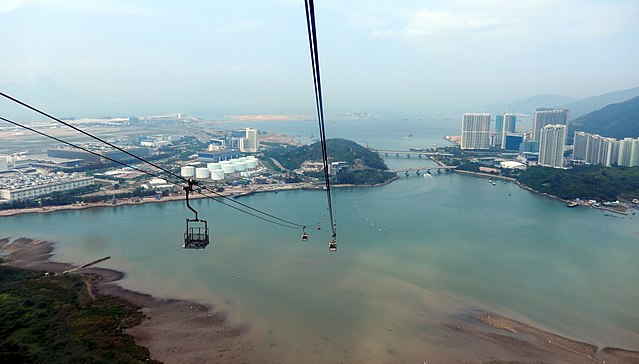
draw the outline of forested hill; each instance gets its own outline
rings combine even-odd
[[[326,139],[329,161],[333,162],[344,161],[351,163],[360,158],[368,168],[380,170],[386,170],[388,169],[383,160],[378,154],[352,141],[340,138],[334,139]],[[303,162],[307,160],[314,161],[322,161],[321,145],[319,141],[307,146],[279,148],[266,152],[266,156],[273,158],[280,162],[285,168],[292,170],[300,167]]]
[[[537,166],[529,168],[517,177],[520,182],[539,192],[546,193],[565,199],[594,199],[600,201],[614,201],[620,198],[628,200],[639,198],[639,167],[621,167],[587,166],[576,166],[571,169],[557,169]]]
[[[623,102],[609,105],[599,110],[592,112],[572,121],[569,128],[569,136],[572,137],[575,131],[582,131],[601,135],[618,139],[622,139],[626,137],[631,137],[635,138],[639,137],[639,96]]]

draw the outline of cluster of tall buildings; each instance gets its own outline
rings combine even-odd
[[[632,167],[633,166],[639,166],[639,139],[627,138],[621,140],[583,132],[576,132],[574,137],[573,156],[573,162],[577,163],[603,165],[608,166],[615,165]]]
[[[257,152],[259,148],[259,144],[258,131],[257,129],[249,128],[245,128],[245,137],[239,140],[239,148],[241,152],[253,153]]]
[[[228,136],[224,139],[211,139],[211,143],[209,147],[209,151],[217,151],[227,149],[233,149],[238,150],[243,153],[254,153],[258,151],[260,145],[259,141],[258,130],[251,128],[245,128],[243,137],[240,136],[239,131],[234,131],[232,135]]]
[[[463,115],[462,124],[461,148],[476,150],[488,149],[492,147],[510,151],[517,151],[521,153],[538,154],[538,164],[556,168],[563,168],[565,164],[564,153],[566,149],[567,125],[569,109],[539,108],[534,111],[532,129],[531,133],[516,133],[516,114],[508,112],[496,116],[494,132],[490,130],[491,115],[487,113],[467,113]],[[583,132],[575,132],[572,161],[578,164],[591,164],[609,166],[615,165],[632,167],[639,166],[639,139],[627,138],[620,140]]]
[[[568,109],[538,108],[533,115],[533,125],[531,133],[516,133],[517,115],[511,112],[507,112],[496,116],[494,132],[490,128],[491,115],[487,113],[467,113],[463,115],[462,124],[461,149],[488,149],[492,147],[509,150],[532,153],[539,153],[539,164],[559,168],[563,167],[563,156],[566,137],[566,125],[568,118]]]

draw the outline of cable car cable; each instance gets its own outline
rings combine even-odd
[[[318,48],[314,4],[313,0],[305,0],[305,5],[309,45],[311,56],[311,61],[313,72],[314,86],[317,112],[318,114],[318,121],[320,132],[320,142],[322,153],[327,200],[333,240],[330,242],[334,244],[336,235],[336,226],[334,220],[334,216],[332,204],[332,199],[330,185],[330,178],[328,170],[328,156],[326,142],[323,102],[321,87],[321,81],[319,59],[319,53]]]
[[[92,138],[142,162],[146,163],[176,178],[181,180],[185,183],[189,183],[187,179],[156,164],[129,152],[117,146],[94,135],[59,119],[37,108],[15,98],[0,91],[0,95],[29,109],[38,113],[81,133]],[[282,222],[294,225],[301,228],[305,224],[300,224],[284,219],[278,217],[245,204],[223,195],[214,190],[204,186],[203,188],[216,195],[219,197],[226,199],[253,211],[257,212]]]
[[[59,142],[78,149],[82,150],[99,157],[106,159],[110,161],[135,170],[153,177],[162,178],[160,175],[144,170],[124,162],[108,157],[96,152],[48,134],[0,116],[0,120],[1,120],[24,129]],[[207,195],[199,191],[200,193],[208,198],[213,199],[217,202],[259,219],[284,227],[296,229],[305,225],[300,225],[292,223],[288,225],[265,218],[224,202],[214,196]],[[216,192],[219,197],[223,197],[231,201],[238,202],[231,199]],[[185,180],[181,176],[180,179]],[[177,185],[181,183],[173,183]],[[204,189],[209,190],[208,188],[202,188]]]

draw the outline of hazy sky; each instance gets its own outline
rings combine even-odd
[[[586,1],[550,0],[449,0],[445,1],[379,0],[317,0],[318,38],[327,111],[411,111],[436,112],[502,101],[511,101],[539,94],[561,94],[577,98],[639,86],[639,0]],[[167,111],[206,113],[313,112],[312,80],[303,0],[204,1],[4,0],[0,2],[0,84],[29,82],[46,75],[67,90],[123,108],[138,104],[140,112]]]

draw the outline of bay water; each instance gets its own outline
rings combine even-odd
[[[568,337],[600,345],[639,349],[639,215],[612,216],[599,210],[582,208],[569,209],[562,203],[524,190],[511,183],[491,184],[485,179],[449,173],[438,173],[433,168],[432,175],[403,175],[391,184],[380,187],[335,189],[333,195],[336,215],[339,252],[329,253],[327,243],[330,238],[324,191],[283,191],[242,197],[240,201],[270,213],[308,226],[309,242],[301,242],[301,230],[279,227],[237,212],[210,199],[195,201],[201,218],[208,219],[213,243],[204,251],[180,249],[186,218],[192,216],[182,201],[26,215],[0,218],[0,237],[26,237],[56,241],[55,260],[83,263],[109,255],[111,259],[99,265],[127,273],[119,285],[161,297],[191,299],[227,312],[233,322],[250,324],[252,335],[280,361],[380,360],[385,361],[426,360],[428,352],[453,352],[440,325],[449,316],[475,309],[489,310]],[[415,126],[415,139],[408,139],[398,127],[383,134],[352,126],[352,133],[342,136],[360,141],[371,139],[378,147],[404,149],[412,145],[422,147],[439,142],[447,126],[430,133]],[[386,158],[390,168],[435,166],[429,159]]]

